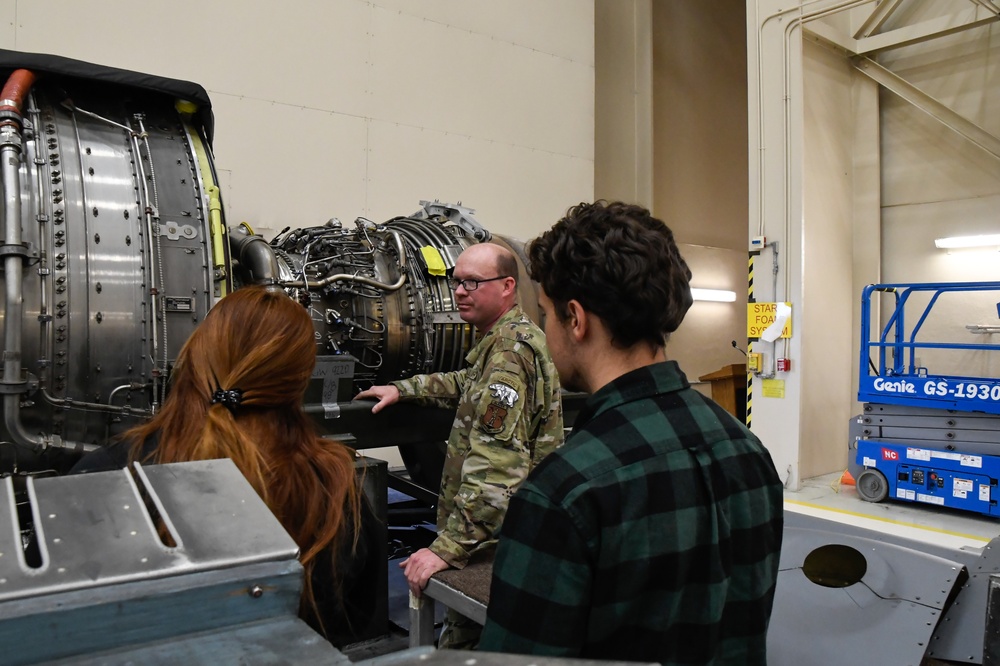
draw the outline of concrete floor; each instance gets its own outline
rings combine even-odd
[[[785,491],[785,510],[823,518],[942,546],[965,550],[982,548],[992,539],[1000,535],[1000,519],[971,512],[888,499],[880,503],[871,503],[861,499],[854,486],[840,482],[842,473],[838,472],[806,480],[799,491]]]

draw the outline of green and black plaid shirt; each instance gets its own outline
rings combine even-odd
[[[479,649],[490,651],[683,664],[766,664],[766,633],[774,595],[782,534],[782,485],[766,448],[739,421],[691,387],[675,362],[665,362],[630,372],[590,396],[566,444],[541,463],[511,500],[495,560],[487,622]]]

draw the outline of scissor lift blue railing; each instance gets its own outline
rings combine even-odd
[[[919,337],[930,313],[944,293],[995,292],[1000,299],[1000,282],[972,283],[880,284],[866,286],[862,296],[860,365],[858,398],[866,411],[852,422],[852,443],[857,490],[864,500],[878,502],[888,497],[1000,516],[1000,386],[1000,377],[947,375],[921,366],[916,357],[921,350],[970,350],[980,352],[1000,352],[1000,344],[922,341]],[[875,339],[872,324],[874,295],[891,295],[895,306]],[[913,325],[907,330],[906,309],[920,310],[910,299],[921,292],[930,296]]]
[[[957,292],[995,292],[1000,299],[1000,282],[972,283],[878,284],[867,286],[863,291],[861,310],[861,341],[858,401],[1000,414],[1000,377],[971,377],[933,373],[917,365],[916,356],[919,350],[928,349],[968,350],[1000,352],[1000,344],[986,343],[928,342],[917,339],[932,309],[943,294]],[[876,340],[872,336],[872,294],[889,293],[895,297],[895,309]],[[930,293],[930,298],[912,329],[907,333],[905,315],[907,302],[915,293]]]

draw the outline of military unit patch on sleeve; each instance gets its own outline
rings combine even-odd
[[[477,416],[476,425],[480,431],[492,435],[499,435],[502,439],[504,434],[510,435],[523,407],[523,398],[524,388],[522,380],[518,376],[508,373],[495,373],[489,378],[488,391],[477,410]]]

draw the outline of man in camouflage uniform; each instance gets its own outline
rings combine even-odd
[[[493,548],[511,496],[537,462],[563,442],[563,426],[558,377],[540,329],[527,318],[516,302],[517,262],[512,253],[498,245],[480,244],[466,249],[457,261],[452,282],[460,317],[480,330],[482,338],[466,357],[468,366],[459,371],[417,376],[360,392],[356,399],[377,398],[373,414],[400,400],[445,400],[457,405],[456,418],[447,446],[437,513],[437,537],[428,548],[421,549],[401,563],[411,591],[418,597],[432,575],[450,567],[463,568],[473,554]],[[482,627],[449,609],[438,646],[465,649],[475,648]]]

